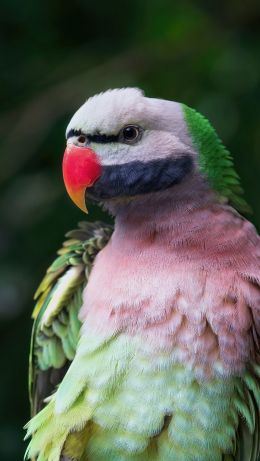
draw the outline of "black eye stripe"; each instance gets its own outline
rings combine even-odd
[[[118,134],[114,135],[109,135],[98,133],[92,134],[88,134],[81,130],[74,129],[70,129],[66,137],[68,139],[71,137],[76,137],[85,136],[88,142],[101,143],[101,144],[108,143],[114,143],[116,142],[129,144],[133,144],[140,140],[142,136],[144,130],[140,127],[136,125],[127,125],[121,129]],[[134,136],[131,135],[134,134]]]
[[[88,140],[91,142],[101,143],[105,143],[118,142],[118,135],[110,135],[96,134],[94,135],[87,135]]]
[[[68,139],[71,137],[85,136],[89,142],[104,143],[118,142],[119,136],[120,135],[107,135],[96,133],[98,134],[91,135],[87,134],[81,130],[79,130],[71,129],[68,133],[66,137]]]

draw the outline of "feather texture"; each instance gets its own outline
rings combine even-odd
[[[73,360],[78,342],[81,323],[78,318],[78,314],[82,301],[82,292],[96,254],[106,243],[111,233],[111,228],[101,223],[84,223],[79,224],[79,229],[69,232],[61,250],[59,250],[59,256],[49,268],[35,295],[37,302],[33,314],[34,322],[31,346],[29,380],[31,411],[34,415],[44,404],[44,399],[50,395],[62,379],[68,367],[69,363]]]
[[[259,254],[258,239],[252,226],[223,204],[209,209],[196,209],[189,216],[189,227],[181,211],[177,220],[168,215],[158,223],[144,214],[137,231],[131,217],[122,218],[108,243],[97,256],[84,294],[79,316],[83,325],[75,356],[59,387],[45,408],[32,419],[28,426],[28,436],[32,436],[27,456],[38,456],[43,461],[58,461],[64,456],[81,461],[162,461],[220,461],[227,460],[258,461],[259,451],[259,372],[258,351],[254,348],[253,327],[259,332],[256,321],[259,304],[258,268]],[[251,244],[257,250],[252,255]]]

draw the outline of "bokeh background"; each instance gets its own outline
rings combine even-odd
[[[0,435],[0,461],[20,461],[24,451],[22,427],[29,417],[27,393],[27,365],[31,324],[32,296],[39,281],[61,243],[65,232],[85,217],[70,201],[64,190],[61,173],[61,161],[64,148],[64,132],[71,115],[88,96],[110,87],[139,86],[150,96],[179,100],[197,108],[210,118],[225,143],[232,152],[246,192],[246,197],[254,209],[253,222],[260,227],[260,88],[260,4],[258,0],[198,1],[150,0],[106,1],[75,0],[71,2],[59,0],[0,0],[0,99],[0,284],[1,362],[0,393],[1,410]],[[88,219],[93,220],[101,216],[101,212],[92,206]]]

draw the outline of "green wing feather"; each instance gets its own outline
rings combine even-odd
[[[246,372],[240,385],[238,388],[237,397],[235,401],[235,406],[240,416],[239,426],[237,431],[236,454],[233,461],[260,461],[260,369],[259,365],[254,365],[251,370]]]
[[[81,325],[78,316],[78,312],[82,303],[82,293],[96,255],[107,244],[112,232],[112,226],[99,222],[93,223],[81,222],[78,228],[66,234],[67,239],[58,253],[58,257],[49,268],[47,272],[35,294],[36,304],[32,315],[34,320],[31,341],[29,368],[29,391],[32,417],[44,406],[45,399],[50,396],[62,379],[75,355]]]

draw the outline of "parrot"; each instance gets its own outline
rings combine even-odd
[[[31,419],[26,425],[28,445],[25,458],[39,461],[260,461],[260,239],[254,226],[247,218],[250,211],[231,155],[208,120],[194,109],[183,103],[148,97],[138,88],[125,87],[107,90],[88,98],[72,117],[66,131],[66,145],[62,166],[65,187],[71,199],[86,214],[89,201],[99,204],[110,216],[113,223],[81,221],[77,228],[69,232],[57,258],[49,268],[36,293],[29,370]]]

